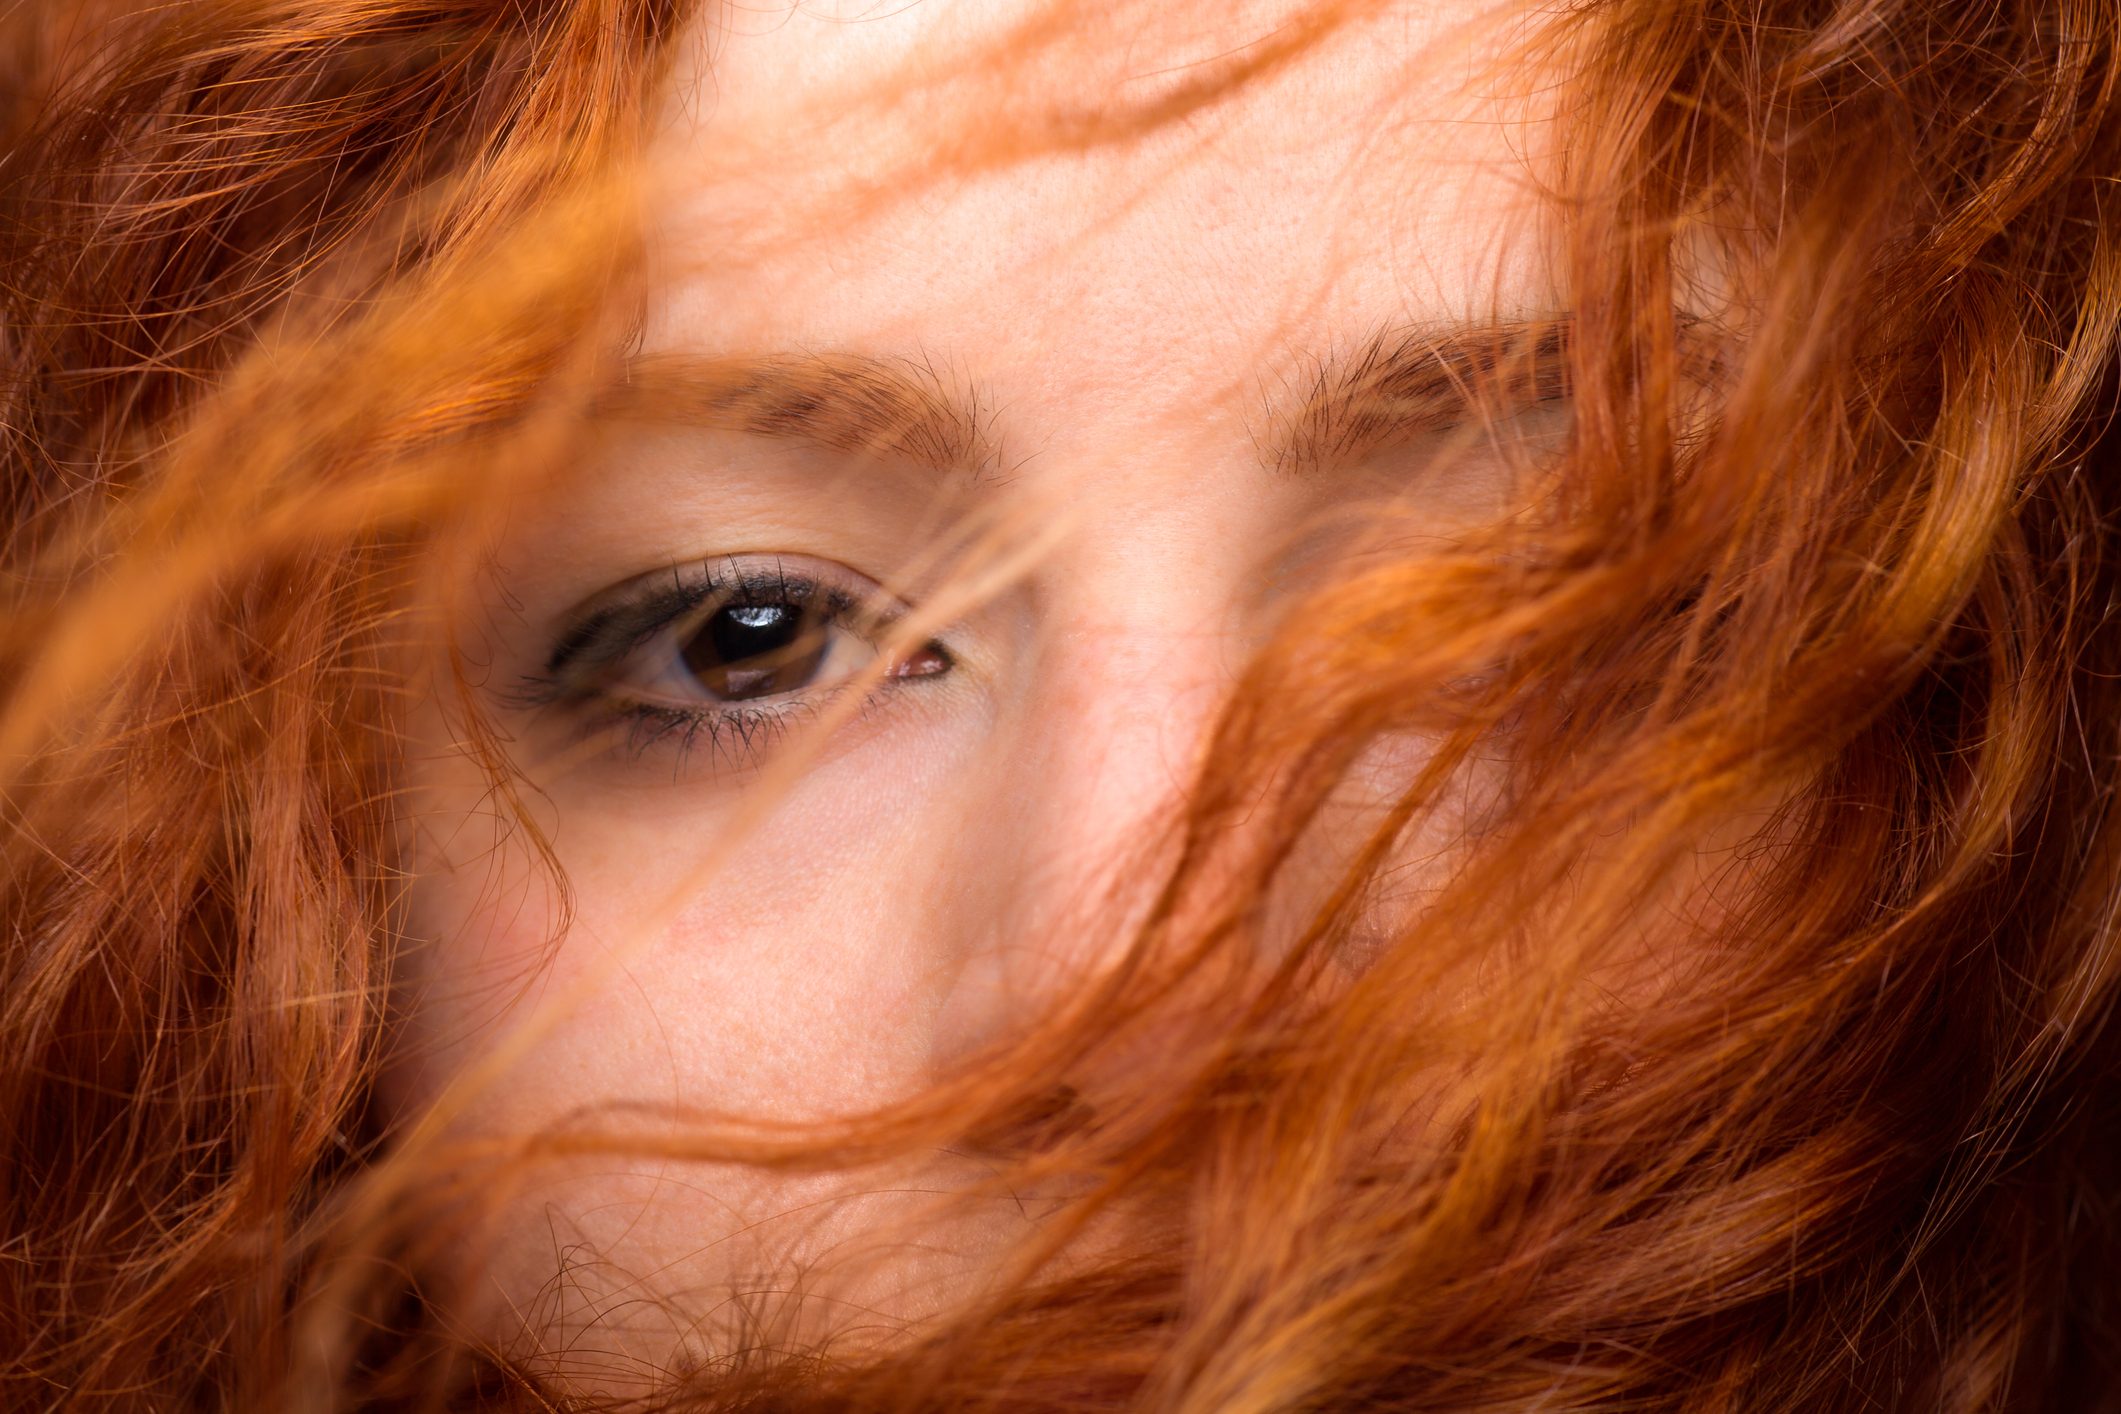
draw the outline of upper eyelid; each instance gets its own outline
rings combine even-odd
[[[546,677],[559,683],[572,671],[614,665],[671,627],[680,618],[724,593],[732,604],[744,602],[745,596],[778,596],[781,602],[807,602],[821,596],[834,623],[844,621],[858,604],[873,608],[878,600],[885,601],[881,612],[863,616],[887,624],[897,615],[890,593],[848,568],[818,561],[819,574],[789,567],[786,557],[773,556],[771,571],[749,569],[739,556],[703,562],[707,572],[691,583],[683,578],[688,565],[673,565],[602,592],[590,601],[594,606],[564,627],[546,662]]]
[[[631,651],[693,605],[681,602],[675,589],[662,595],[613,603],[577,619],[565,629],[549,654],[545,671],[556,676],[586,660],[607,661]],[[598,644],[615,625],[630,620],[637,626],[621,645]]]

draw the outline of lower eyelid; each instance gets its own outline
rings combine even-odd
[[[795,725],[795,718],[815,709],[806,704],[791,702],[768,708],[742,707],[704,712],[672,712],[662,709],[639,709],[627,714],[626,740],[616,745],[630,759],[639,760],[663,745],[675,748],[681,761],[699,749],[702,741],[719,754],[732,744],[728,738],[735,736],[734,746],[746,756],[754,758]],[[744,761],[731,761],[730,766],[749,764]]]
[[[790,731],[817,719],[849,686],[849,679],[810,691],[752,703],[739,702],[694,708],[636,700],[631,702],[607,700],[608,722],[623,734],[612,748],[637,761],[666,748],[677,750],[681,761],[704,748],[717,754],[726,769],[739,769],[754,762]],[[947,651],[935,645],[944,666],[940,671],[912,676],[888,673],[870,684],[852,717],[862,716],[913,682],[948,676],[955,663]]]

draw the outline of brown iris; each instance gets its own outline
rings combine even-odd
[[[680,655],[706,692],[729,702],[761,698],[797,691],[813,683],[831,647],[824,619],[800,603],[727,604],[714,611],[684,644]]]

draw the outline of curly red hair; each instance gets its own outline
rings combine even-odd
[[[1124,968],[1052,1024],[924,1097],[825,1135],[598,1120],[510,1148],[502,1164],[642,1145],[763,1163],[855,1163],[1007,1127],[1026,1167],[1090,1177],[1090,1197],[975,1304],[875,1349],[772,1349],[670,1376],[671,1406],[796,1409],[2121,1409],[2121,1038],[2116,733],[2121,731],[2121,468],[2111,427],[2121,335],[2121,7],[2112,0],[1586,0],[1534,41],[1565,76],[1566,155],[1554,178],[1574,301],[1566,329],[1511,343],[1467,376],[1503,388],[1517,348],[1561,350],[1574,414],[1567,449],[1505,532],[1461,556],[1373,567],[1329,589],[1334,642],[1270,645],[1222,725],[1179,868]],[[607,377],[631,270],[623,203],[609,202],[681,15],[676,0],[225,0],[93,8],[61,0],[12,9],[0,200],[0,486],[6,526],[0,696],[0,1401],[12,1407],[320,1407],[479,1398],[558,1406],[565,1371],[463,1337],[422,1293],[423,1254],[479,1197],[465,1163],[377,1116],[403,882],[393,839],[404,651],[439,550],[557,442]],[[1413,727],[1445,742],[1367,858],[1373,871],[1465,760],[1499,746],[1510,780],[1446,888],[1357,974],[1322,982],[1365,897],[1357,874],[1271,974],[1230,967],[1304,824],[1370,741]],[[1328,5],[1141,111],[1002,97],[962,163],[1118,140],[1215,103],[1359,8]],[[1057,1076],[1152,1027],[1161,1061],[1092,1115],[1053,1120]],[[1131,1203],[1183,1215],[1096,1259],[1050,1260],[1096,1213]],[[1586,985],[1657,913],[1658,984],[1619,998]],[[999,73],[1086,21],[1056,11],[1012,34]]]

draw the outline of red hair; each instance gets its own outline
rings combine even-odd
[[[2110,430],[2121,329],[2121,9],[2111,0],[1969,7],[1946,0],[1596,0],[1549,22],[1536,57],[1566,74],[1557,207],[1574,296],[1566,330],[1507,340],[1465,376],[1505,396],[1528,349],[1561,350],[1574,414],[1565,456],[1529,472],[1521,513],[1464,551],[1366,569],[1323,591],[1303,641],[1270,645],[1237,695],[1188,811],[1184,857],[1123,967],[1024,1041],[890,1112],[820,1134],[611,1115],[508,1148],[505,1167],[610,1149],[847,1166],[1006,1131],[1021,1174],[1075,1174],[1093,1191],[974,1303],[873,1348],[755,1349],[717,1369],[671,1372],[668,1403],[757,1408],[2121,1409],[2121,1170],[2114,735],[2121,720],[2121,489]],[[474,1351],[420,1295],[423,1253],[478,1195],[465,1155],[409,1147],[371,1112],[403,886],[394,840],[404,638],[423,629],[438,551],[564,440],[605,380],[631,272],[612,190],[680,16],[654,0],[203,1],[83,20],[77,6],[22,6],[8,20],[19,79],[0,176],[6,614],[0,618],[0,1341],[5,1401],[290,1407],[473,1394],[538,1403],[567,1373],[534,1351]],[[1303,829],[1370,743],[1412,729],[1442,742],[1432,763],[1299,945],[1270,971],[1240,964]],[[1115,142],[1214,102],[1314,41],[1358,7],[1329,6],[1145,111],[1075,110],[1049,90],[980,89],[990,119],[940,162],[997,163],[1059,144]],[[1508,777],[1435,898],[1360,970],[1338,967],[1378,872],[1469,760],[1486,756]],[[1101,1213],[1164,1214],[1108,1254],[1052,1260]],[[1069,32],[1056,10],[988,56],[1009,76]],[[1100,1047],[1159,1056],[1122,1090],[1079,1079]],[[1595,985],[1649,957],[1648,985]]]

